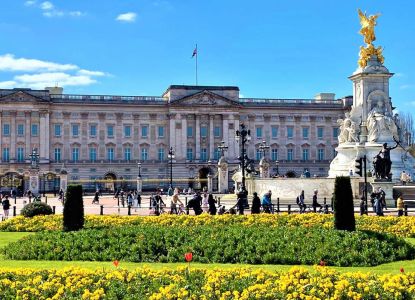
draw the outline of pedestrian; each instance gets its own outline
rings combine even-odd
[[[400,179],[402,185],[406,185],[408,181],[408,179],[409,179],[407,174],[404,170],[401,172]]]
[[[261,202],[259,197],[258,196],[257,192],[254,192],[253,195],[253,197],[251,209],[251,214],[259,214],[260,212]]]
[[[271,199],[271,191],[265,193],[262,199],[262,206],[265,213],[271,213],[271,204],[272,206]]]
[[[8,218],[10,206],[10,203],[8,195],[7,194],[3,200],[2,199],[2,203],[4,214],[4,218]]]
[[[207,192],[205,192],[203,193],[202,202],[202,208],[203,212],[208,212],[209,207],[208,200],[208,196]]]
[[[299,196],[297,196],[296,202],[300,209],[300,213],[301,213],[305,212],[306,206],[304,202],[305,197],[304,194],[304,190],[302,190]]]
[[[379,197],[376,197],[374,203],[376,214],[377,216],[381,216],[385,215],[383,213],[383,205],[382,207],[381,197],[377,196]]]
[[[242,191],[240,191],[237,195],[237,202],[235,206],[236,206],[238,210],[240,215],[243,215],[244,213],[244,201],[245,203],[244,199],[245,193]]]
[[[216,215],[217,211],[216,206],[217,201],[216,201],[211,193],[210,193],[208,197],[208,211],[210,215]]]
[[[127,206],[131,207],[132,205],[133,207],[133,196],[131,191],[129,191],[127,195]]]
[[[175,188],[173,194],[171,201],[171,214],[178,214],[178,205],[182,206],[183,204],[180,199],[179,196],[179,192],[178,188]]]
[[[403,216],[404,206],[404,202],[402,194],[401,196],[400,194],[397,200],[397,203],[398,217]]]
[[[191,200],[188,202],[187,207],[188,208],[193,208],[195,215],[199,215],[203,212],[201,206],[201,197],[199,192],[196,192]]]
[[[120,191],[121,202],[123,207],[125,207],[125,194],[123,190]]]
[[[316,189],[315,188],[312,202],[313,211],[314,210],[315,212],[318,206],[321,210],[322,206],[318,203],[317,194],[318,196],[318,190]]]
[[[29,203],[31,203],[32,195],[32,194],[31,190],[28,190],[27,193],[27,195]]]
[[[387,210],[387,206],[385,197],[386,195],[386,194],[381,187],[378,187],[378,192],[380,196],[380,198],[381,204],[383,209]]]
[[[140,207],[141,209],[141,196],[137,191],[135,198],[135,202],[134,207],[135,205],[135,211],[137,211],[137,207]]]
[[[365,200],[364,196],[363,195],[360,199],[359,208],[360,206],[360,215],[364,215],[366,213]]]
[[[99,192],[97,189],[94,195],[94,197],[92,203],[93,204],[99,204]]]

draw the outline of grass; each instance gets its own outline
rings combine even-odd
[[[12,268],[27,268],[46,269],[71,267],[80,267],[90,269],[114,269],[112,262],[73,261],[45,261],[31,260],[27,261],[11,260],[6,260],[0,253],[0,263],[1,267]],[[415,260],[410,261],[401,261],[384,264],[374,267],[330,267],[342,272],[370,272],[378,274],[388,274],[399,273],[402,266],[406,272],[415,272]],[[248,267],[254,269],[262,269],[270,271],[286,271],[293,267],[293,265],[258,265],[236,264],[211,264],[191,263],[191,268],[202,268],[209,269],[218,268],[225,269],[241,267]],[[176,268],[182,266],[187,266],[187,263],[134,263],[121,261],[119,266],[122,268],[132,270],[137,268],[141,268],[145,266],[155,270]],[[0,248],[5,246],[10,242],[16,241],[23,237],[34,233],[20,232],[0,232]],[[408,242],[415,245],[415,238],[407,238]],[[314,266],[301,266],[311,270]]]

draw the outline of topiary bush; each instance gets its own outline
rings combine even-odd
[[[51,207],[47,204],[43,202],[33,202],[24,206],[21,211],[21,215],[25,217],[31,217],[39,215],[51,215],[53,212]]]
[[[341,177],[336,177],[335,184],[334,194],[333,198],[334,220],[334,225],[336,229],[341,230],[356,231],[356,226],[354,213],[353,196],[350,180],[350,177],[339,176]]]
[[[84,226],[84,215],[83,194],[82,185],[69,185],[66,192],[64,207],[63,212],[63,231],[76,231],[82,229]]]

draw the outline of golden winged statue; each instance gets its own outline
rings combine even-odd
[[[358,13],[360,21],[361,28],[359,33],[364,36],[364,41],[367,45],[367,47],[361,47],[360,52],[360,57],[358,62],[359,66],[363,68],[367,65],[367,62],[370,58],[373,55],[377,56],[378,60],[382,63],[384,62],[384,58],[382,54],[382,47],[377,47],[377,48],[373,46],[372,42],[376,40],[374,28],[377,24],[376,20],[381,14],[372,15],[368,16],[359,9],[358,8]]]
[[[372,42],[376,40],[374,29],[375,26],[377,25],[376,20],[380,15],[381,14],[372,15],[368,17],[359,8],[358,12],[361,26],[362,26],[360,32],[364,37],[364,42],[368,45],[372,44]]]

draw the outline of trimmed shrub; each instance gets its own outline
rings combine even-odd
[[[84,210],[83,199],[82,195],[83,195],[82,185],[69,185],[67,189],[66,194],[63,212],[63,227],[64,231],[76,231],[82,229],[84,226]]]
[[[21,215],[25,217],[31,217],[39,215],[50,215],[54,212],[52,212],[52,208],[47,204],[43,202],[33,202],[24,206],[21,211]]]
[[[350,177],[339,176],[341,177],[336,177],[333,201],[334,215],[334,225],[336,229],[341,230],[355,231],[356,229],[353,201],[353,195],[350,181]]]

